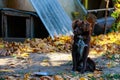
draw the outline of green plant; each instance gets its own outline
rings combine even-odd
[[[4,78],[0,77],[0,80],[6,80]]]
[[[117,31],[119,31],[120,29],[120,0],[113,0],[115,9],[116,10],[112,12],[114,13],[111,14],[112,17],[116,19],[116,20],[112,27],[112,30]]]

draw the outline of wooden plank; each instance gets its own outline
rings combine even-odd
[[[4,41],[13,42],[13,41],[18,42],[24,42],[26,38],[3,38]]]
[[[2,30],[2,36],[3,38],[5,34],[4,29],[4,14],[2,12],[2,17],[1,21],[2,19],[1,24],[1,30],[2,28],[1,32]]]
[[[31,33],[30,30],[31,32],[30,25],[31,27],[30,19],[31,18],[26,18],[26,36],[27,38],[31,38]]]
[[[25,14],[21,12],[16,12],[12,10],[8,10],[7,12],[7,10],[3,10],[2,13],[2,37],[7,38],[9,37],[8,32],[8,26],[7,17],[9,16],[21,17],[25,17],[26,21],[26,27],[25,25],[26,31],[26,35],[25,33],[26,36],[24,37],[29,38],[33,38],[34,36],[34,23],[33,16],[30,15],[32,14],[29,14],[25,13]],[[13,37],[12,39],[14,39]],[[11,18],[12,18],[13,17],[11,17]],[[16,27],[17,27],[17,26],[16,25]]]
[[[31,38],[35,37],[34,36],[34,21],[32,15],[30,18],[31,27],[30,25]]]
[[[4,20],[3,18],[4,24],[3,28],[4,26],[4,30],[2,31],[5,31],[5,36],[3,37],[7,38],[8,36],[8,26],[7,21],[7,17],[8,16],[4,15]]]
[[[26,17],[30,17],[30,15],[29,14],[19,13],[21,12],[9,11],[1,11],[6,15],[13,16]]]

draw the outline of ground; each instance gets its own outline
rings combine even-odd
[[[96,65],[96,70],[93,72],[87,72],[83,74],[76,72],[71,71],[72,69],[72,59],[71,55],[72,41],[72,37],[70,36],[66,36],[56,37],[55,40],[53,40],[49,37],[42,40],[43,39],[27,39],[24,43],[20,43],[14,42],[10,43],[2,41],[0,43],[0,80],[46,80],[42,78],[48,77],[53,79],[46,79],[49,80],[120,80],[120,36],[119,38],[120,32],[113,32],[106,35],[102,35],[96,36],[91,37],[91,46],[90,50],[89,57],[95,61]],[[47,72],[49,76],[41,76],[43,75],[37,76],[34,74],[37,72]],[[7,55],[12,55],[10,56]]]
[[[0,57],[0,77],[2,77],[6,75],[12,79],[9,80],[16,80],[17,78],[21,78],[21,80],[24,80],[22,79],[26,73],[31,73],[31,75],[35,77],[37,76],[34,76],[34,72],[47,72],[51,74],[49,75],[54,75],[62,73],[72,73],[71,68],[72,70],[72,62],[71,53],[30,53],[29,57],[27,58],[18,57],[14,56]],[[114,61],[105,57],[106,56],[100,55],[102,56],[98,55],[100,56],[94,55],[88,55],[96,62],[97,66],[97,69],[101,70],[102,73],[107,74],[120,74],[120,60],[118,59],[114,60]],[[38,76],[37,78],[34,80],[37,80]],[[80,74],[79,72],[78,74]]]

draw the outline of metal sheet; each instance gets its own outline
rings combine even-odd
[[[87,10],[81,2],[81,0],[74,0],[76,6],[78,11],[80,12],[80,18],[83,19],[84,19],[84,18],[88,13],[88,11]]]
[[[39,16],[46,28],[52,38],[54,39],[54,36],[57,36],[61,34],[66,35],[70,35],[74,34],[72,32],[72,26],[71,28],[72,21],[68,15],[66,13],[58,1],[59,0],[30,0],[32,4]]]

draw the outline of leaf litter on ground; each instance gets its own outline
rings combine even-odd
[[[67,36],[63,35],[58,37],[56,37],[53,41],[50,37],[43,39],[37,39],[39,38],[31,39],[27,39],[23,42],[25,43],[15,42],[8,42],[1,40],[0,45],[0,55],[2,56],[6,56],[11,55],[17,58],[28,58],[30,52],[31,53],[48,53],[53,52],[51,53],[58,52],[70,53],[71,51],[72,46],[73,38],[72,36]],[[120,61],[120,36],[119,38],[120,32],[112,32],[105,35],[93,36],[92,35],[91,42],[90,55],[104,56],[106,57],[104,58],[109,60],[109,62],[102,65],[103,69],[104,67],[111,68],[115,66],[120,64],[118,64]],[[101,71],[94,71],[94,73],[81,74],[77,73],[64,73],[64,72],[61,74],[55,75],[51,77],[52,76],[46,77],[41,77],[41,79],[47,78],[51,79],[60,80],[68,79],[73,80],[105,80],[109,80],[110,78],[118,80],[120,78],[120,74],[112,73],[114,74],[105,74]],[[24,80],[29,80],[30,78],[33,79],[29,76],[31,76],[26,73],[24,76]],[[98,64],[98,66],[102,66],[100,65]],[[0,73],[3,72],[2,70]],[[4,79],[2,78],[0,78],[0,79]],[[45,59],[44,61],[46,61]],[[27,78],[29,77],[29,79]]]

